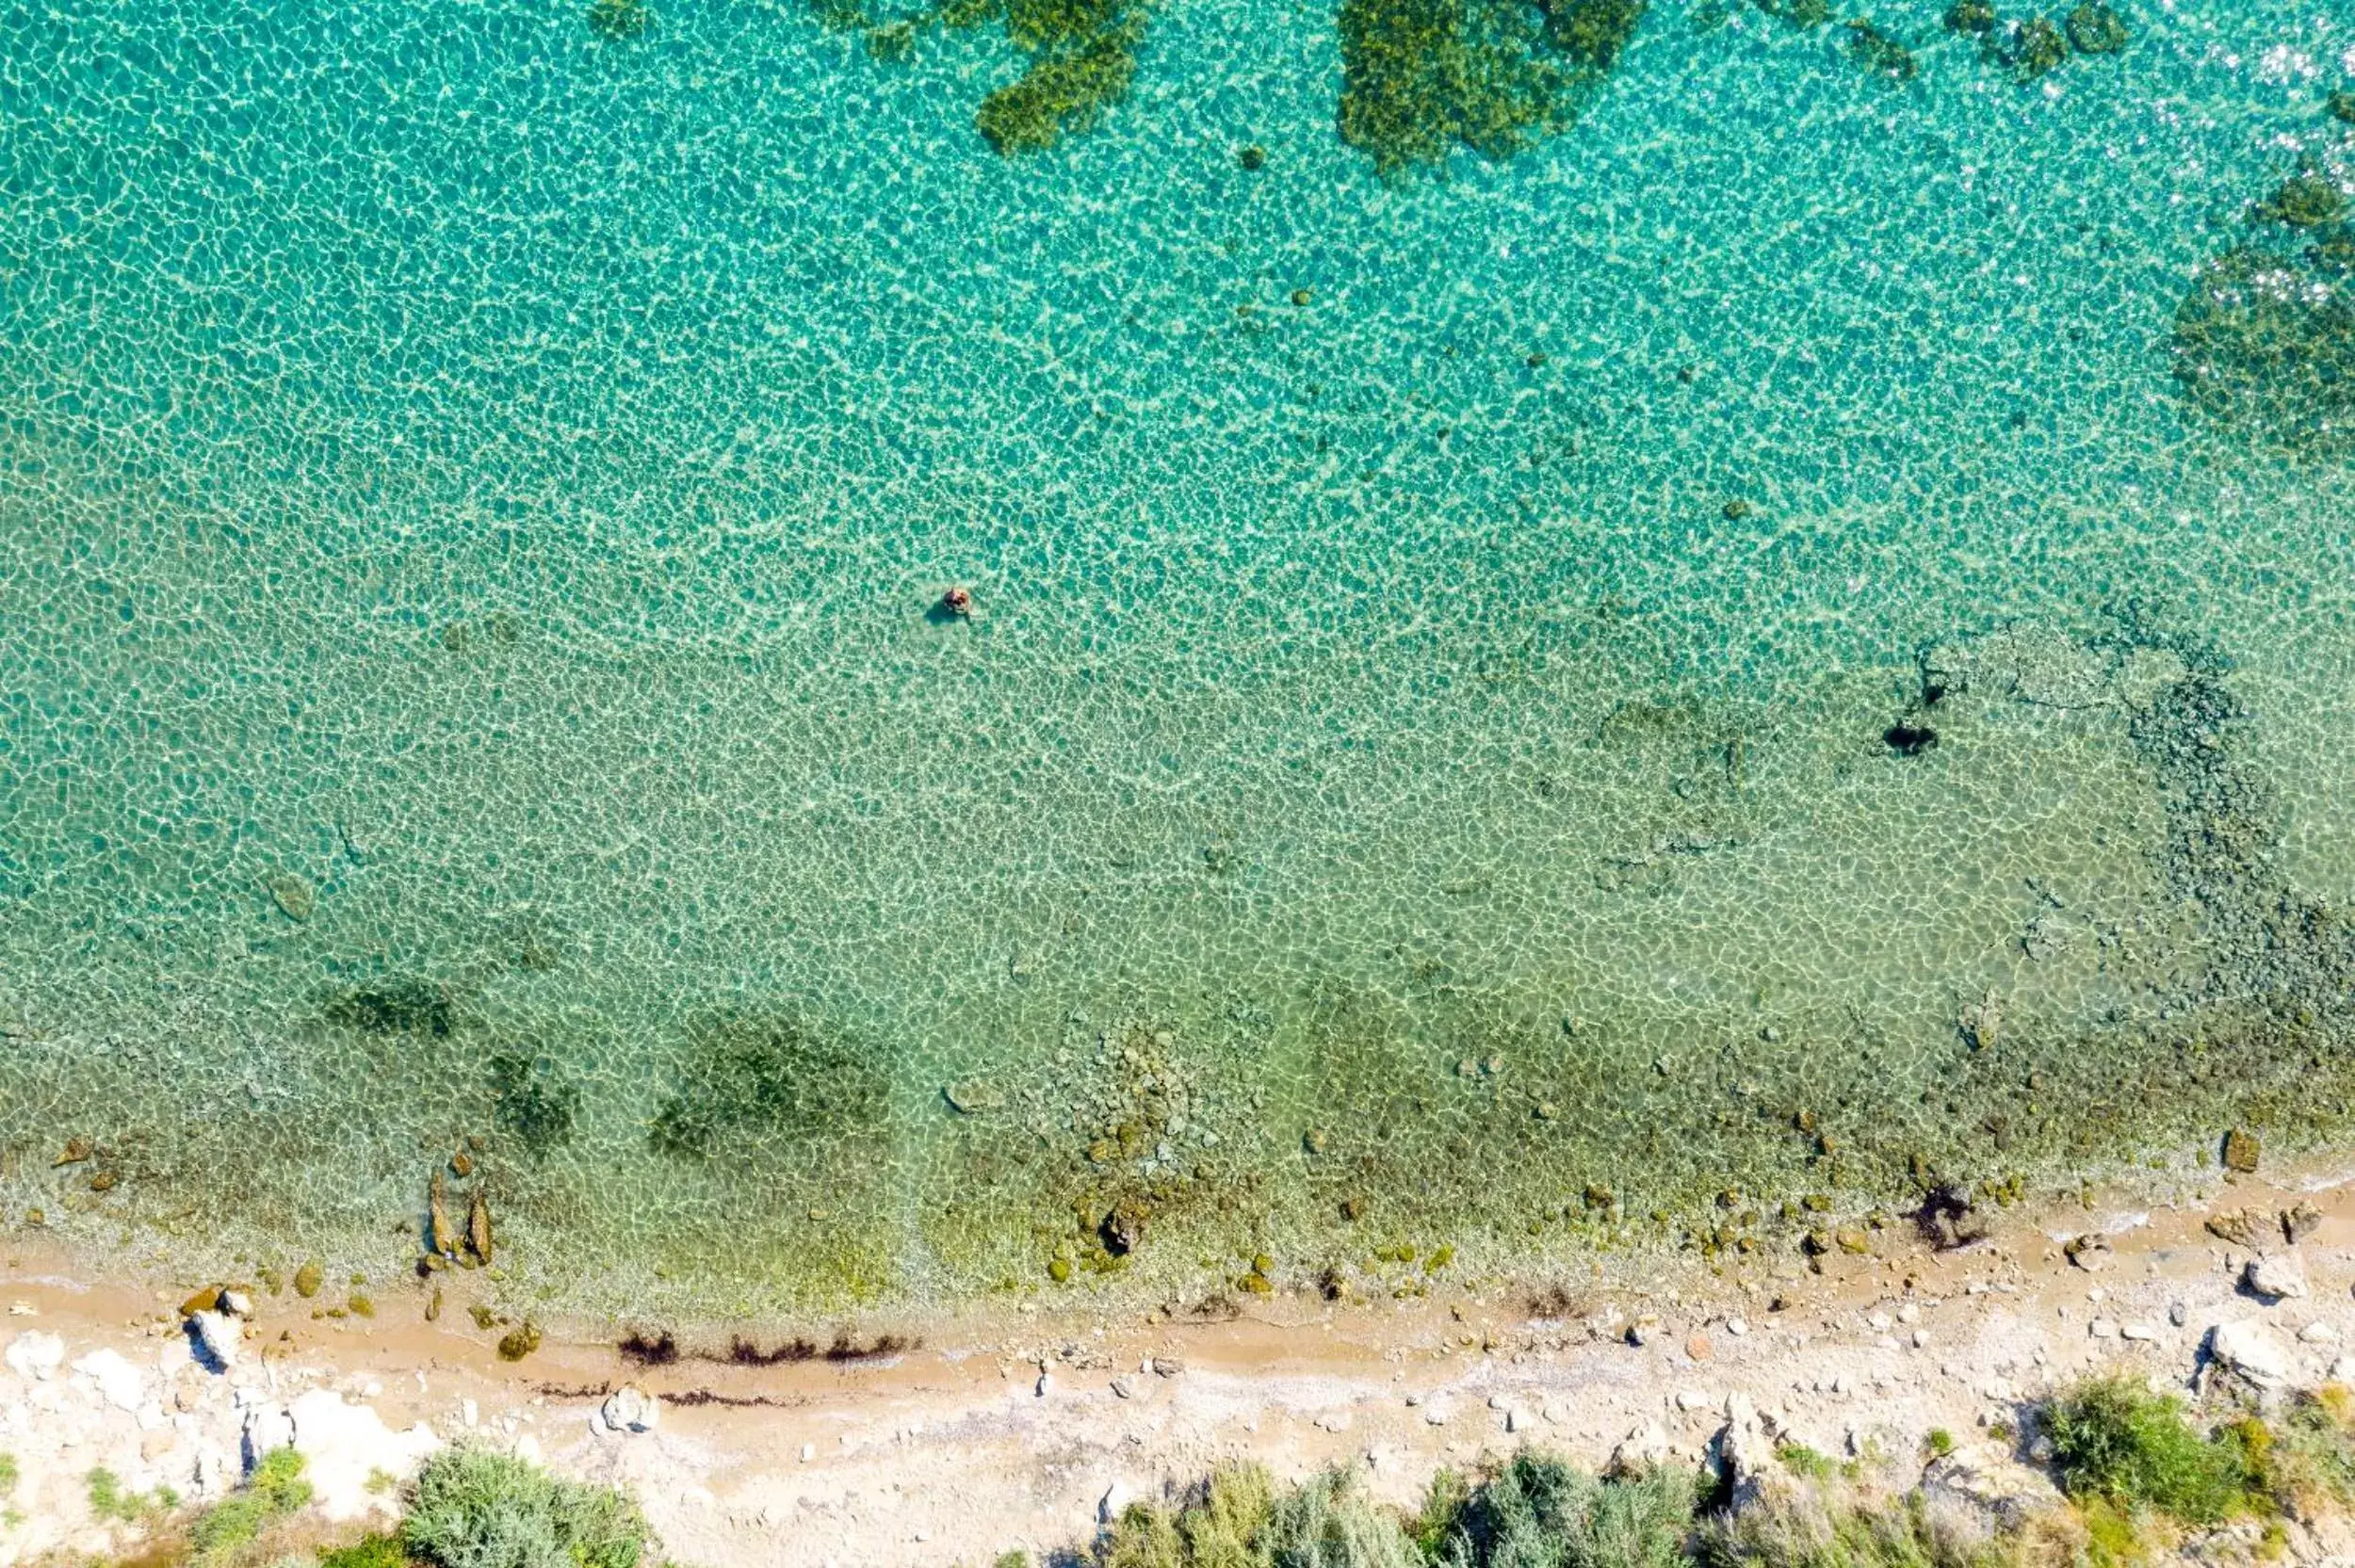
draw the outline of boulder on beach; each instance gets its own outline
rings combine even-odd
[[[2207,1335],[2208,1351],[2216,1363],[2262,1389],[2277,1388],[2288,1380],[2292,1367],[2292,1352],[2266,1325],[2251,1318],[2216,1324]]]

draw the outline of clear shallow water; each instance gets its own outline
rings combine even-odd
[[[606,45],[561,7],[273,7],[241,19],[150,3],[9,11],[0,26],[0,1110],[8,1220],[389,1271],[438,1161],[471,1136],[527,1301],[727,1312],[1047,1288],[1058,1254],[1094,1286],[1106,1213],[1143,1217],[1125,1273],[1149,1289],[1213,1289],[1267,1250],[1284,1273],[1446,1243],[1485,1268],[1723,1226],[1788,1251],[1777,1201],[1888,1202],[1921,1160],[1973,1181],[2188,1149],[2242,1114],[2292,1140],[2337,1126],[2355,803],[2336,733],[2355,671],[2344,454],[2282,452],[2186,408],[2170,367],[2177,306],[2299,157],[2346,160],[2322,95],[2355,73],[2355,34],[2316,8],[2232,3],[2134,12],[2135,46],[2014,87],[1922,6],[1876,16],[1922,62],[1902,88],[1858,70],[1836,40],[1745,10],[1713,30],[1661,4],[1579,124],[1518,159],[1388,184],[1333,134],[1338,47],[1321,8],[1203,3],[1157,15],[1130,100],[1050,154],[1001,160],[971,130],[973,105],[1016,69],[1002,40],[953,34],[887,65],[789,7],[666,7],[647,37]],[[950,582],[973,586],[969,625],[926,615]],[[1941,734],[1909,758],[1883,739],[1902,720]]]

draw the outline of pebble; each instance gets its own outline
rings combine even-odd
[[[2153,1325],[2142,1322],[2129,1322],[2122,1325],[2120,1331],[2122,1339],[2133,1342],[2151,1342],[2159,1339],[2159,1330]]]
[[[1729,1319],[1726,1326],[1729,1334],[1737,1337],[1746,1336],[1749,1327],[1746,1319],[1737,1317]]]
[[[1425,1404],[1423,1408],[1423,1418],[1426,1424],[1433,1426],[1442,1426],[1446,1424],[1451,1413],[1448,1407],[1442,1402],[1435,1400]]]
[[[1137,1385],[1134,1378],[1129,1375],[1122,1375],[1113,1379],[1110,1385],[1113,1393],[1121,1399],[1129,1399],[1135,1397],[1137,1390]]]
[[[2105,1339],[2117,1337],[2120,1329],[2116,1321],[2106,1318],[2098,1317],[2091,1320],[2088,1325],[2088,1331],[2091,1336],[2098,1339]]]
[[[804,1442],[800,1447],[799,1456],[802,1463],[806,1463],[814,1461],[816,1454],[816,1446],[812,1443]]]
[[[2308,1324],[2298,1332],[2298,1338],[2302,1344],[2318,1345],[2336,1343],[2338,1333],[2334,1325],[2327,1321],[2317,1320]]]
[[[1679,1392],[1675,1397],[1675,1405],[1681,1410],[1689,1412],[1713,1406],[1715,1402],[1710,1395],[1697,1390],[1687,1389]]]

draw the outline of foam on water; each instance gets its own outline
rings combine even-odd
[[[140,0],[1,11],[0,1016],[0,1205],[94,1240],[164,1233],[191,1252],[398,1268],[431,1168],[471,1138],[526,1300],[723,1313],[1012,1289],[1214,1288],[1256,1253],[1389,1280],[1442,1242],[1488,1268],[1657,1239],[1789,1248],[1824,1214],[1891,1201],[1929,1172],[1990,1183],[2173,1149],[2250,1115],[2284,1138],[2328,1135],[2342,1115],[2355,815],[2338,715],[2355,680],[2338,277],[2314,231],[2247,216],[2304,163],[2345,185],[2348,129],[2323,111],[2355,34],[2277,0],[2136,9],[2133,46],[2018,86],[1923,5],[1874,17],[1920,64],[1909,83],[1860,69],[1835,29],[1658,3],[1577,123],[1514,159],[1387,181],[1336,136],[1333,15],[1261,0],[1201,0],[1155,14],[1129,98],[1045,154],[1001,159],[972,129],[974,105],[1020,68],[1001,36],[933,30],[890,62],[792,7],[661,5],[642,36],[601,39],[574,8],[507,4],[201,7]],[[2301,273],[2264,325],[2308,357],[2231,359],[2231,396],[2186,403],[2176,325],[2204,265],[2241,244]],[[927,612],[953,582],[975,591],[969,622]]]

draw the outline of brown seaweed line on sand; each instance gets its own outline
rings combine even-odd
[[[667,1330],[651,1338],[642,1333],[633,1333],[615,1347],[623,1358],[642,1366],[671,1366],[685,1357],[717,1364],[754,1366],[799,1364],[818,1360],[839,1364],[881,1360],[922,1348],[922,1339],[885,1334],[861,1345],[846,1332],[838,1333],[829,1346],[821,1349],[809,1339],[797,1337],[767,1350],[739,1336],[732,1338],[727,1351],[682,1350],[673,1334]]]

